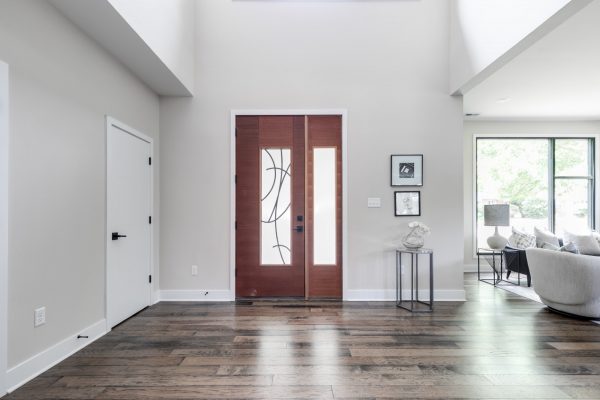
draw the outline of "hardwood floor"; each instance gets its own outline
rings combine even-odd
[[[470,273],[466,281],[468,301],[464,303],[437,303],[432,315],[413,315],[388,303],[292,302],[256,302],[248,304],[160,303],[124,323],[107,335],[14,392],[7,399],[247,399],[415,398],[436,399],[600,399],[600,325],[550,313],[540,304],[476,281]]]

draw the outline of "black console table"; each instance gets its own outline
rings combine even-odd
[[[412,312],[433,312],[433,290],[434,286],[433,279],[433,250],[422,248],[416,249],[400,248],[396,250],[396,306]],[[423,301],[419,299],[419,255],[429,255],[429,302]],[[410,285],[411,283],[410,300],[403,298],[402,287],[402,277],[403,273],[402,262],[402,257],[404,253],[410,256]]]

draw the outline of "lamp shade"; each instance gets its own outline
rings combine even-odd
[[[509,226],[510,217],[509,212],[509,204],[495,204],[493,205],[484,205],[484,226]]]

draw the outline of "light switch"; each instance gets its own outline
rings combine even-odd
[[[381,198],[368,198],[368,208],[380,208],[381,206]]]

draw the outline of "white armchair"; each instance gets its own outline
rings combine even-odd
[[[544,304],[555,310],[589,318],[600,318],[600,257],[575,254],[544,249],[533,248],[525,250],[535,290]]]

